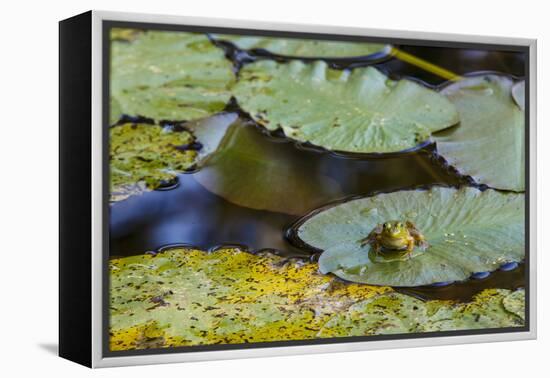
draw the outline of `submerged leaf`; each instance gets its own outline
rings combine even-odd
[[[188,120],[206,117],[223,109],[230,98],[228,88],[234,80],[232,63],[225,58],[223,52],[212,44],[205,35],[196,33],[157,31],[148,31],[138,35],[133,42],[112,41],[111,46],[111,97],[116,100],[123,114],[148,117],[157,120]]]
[[[167,250],[154,256],[143,255],[110,260],[110,347],[112,351],[183,346],[281,341],[418,332],[437,330],[461,330],[524,325],[522,319],[503,308],[501,301],[511,293],[507,290],[487,290],[476,296],[472,302],[461,304],[437,300],[425,302],[393,291],[389,288],[341,282],[333,277],[319,274],[315,263],[281,257],[271,254],[255,255],[235,249],[226,249],[208,253],[196,250],[179,248]]]
[[[176,148],[193,142],[194,138],[188,131],[176,131],[172,129],[156,125],[140,124],[124,124],[110,128],[110,169],[111,201],[120,201],[131,195],[140,194],[145,191],[158,188],[164,182],[168,182],[174,179],[176,174],[186,170],[193,166],[197,156],[197,152],[192,150],[183,151]]]
[[[362,42],[332,41],[308,39],[288,38],[253,36],[227,35],[222,34],[215,34],[214,37],[217,40],[227,41],[232,43],[242,50],[262,49],[277,55],[290,57],[317,58],[323,58],[327,59],[334,58],[362,57],[366,57],[375,55],[380,58],[389,54],[391,47],[383,44]]]
[[[190,130],[203,147],[198,152],[199,159],[204,159],[217,150],[219,147],[230,127],[232,125],[237,121],[238,117],[237,113],[221,113],[205,119],[189,122],[185,124],[185,127]]]
[[[351,200],[314,213],[298,227],[297,236],[304,242],[313,247],[324,250],[319,260],[320,270],[324,273],[331,272],[346,280],[377,285],[402,286],[417,286],[440,282],[467,280],[473,272],[493,271],[506,262],[521,261],[524,257],[524,195],[516,193],[503,193],[492,190],[483,191],[468,187],[459,189],[442,187],[434,187],[427,190],[410,190],[379,194],[372,197]],[[392,220],[411,221],[424,236],[429,246],[424,250],[415,247],[416,255],[409,259],[384,261],[372,258],[369,246],[362,246],[360,241],[364,238],[379,224]]]
[[[269,139],[250,124],[236,123],[228,132],[216,153],[201,171],[194,175],[195,179],[208,190],[240,206],[256,209],[299,215],[312,209],[332,198],[338,198],[341,191],[335,180],[320,172],[309,172],[307,162],[296,159],[294,146],[284,144]],[[289,200],[289,193],[293,195]]]
[[[438,153],[461,173],[472,177],[476,182],[488,185],[493,188],[518,191],[525,191],[525,114],[512,97],[513,80],[503,76],[485,74],[466,78],[448,86],[442,91],[457,108],[460,115],[460,124],[454,128],[434,135]],[[519,100],[519,94],[515,93]]]
[[[246,66],[241,70],[239,80],[234,89],[234,93],[241,107],[246,111],[260,124],[270,130],[281,128],[288,137],[332,150],[362,153],[374,153],[395,152],[410,149],[427,140],[432,132],[444,129],[458,123],[458,115],[453,105],[443,96],[410,80],[393,81],[374,68],[358,68],[351,71],[339,71],[328,68],[327,63],[318,61],[309,65],[297,60],[287,64],[280,64],[273,61],[260,61]]]
[[[154,322],[152,339],[164,338],[164,347],[224,343],[259,342],[308,339],[315,338],[320,326],[334,314],[344,310],[358,301],[392,290],[388,288],[342,283],[331,277],[318,274],[316,264],[269,254],[255,255],[235,249],[226,249],[210,253],[188,249],[172,249],[154,256],[143,255],[112,260],[110,272],[111,285],[110,297],[111,305],[110,326],[112,350],[143,348],[143,328]]]

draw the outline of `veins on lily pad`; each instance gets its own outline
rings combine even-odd
[[[307,142],[329,150],[356,153],[379,153],[398,152],[415,148],[429,139],[430,133],[447,128],[459,122],[458,114],[453,104],[441,94],[410,80],[393,81],[376,69],[371,67],[340,71],[329,68],[324,61],[307,64],[297,60],[284,64],[264,60],[245,66],[240,72],[239,80],[232,90],[240,106],[258,123],[269,130],[281,129],[287,137],[303,142]]]
[[[504,263],[522,261],[524,257],[524,195],[517,193],[503,193],[489,189],[484,191],[472,187],[456,188],[435,186],[429,189],[399,191],[346,201],[314,212],[298,222],[294,231],[299,239],[307,245],[323,251],[318,262],[321,273],[332,273],[349,281],[388,286],[418,286],[441,282],[450,282],[468,279],[474,272],[488,272],[496,270]],[[398,249],[397,254],[376,256],[360,242],[379,224],[389,219],[409,219],[422,234],[428,245],[427,249],[415,242],[412,252],[405,259]],[[405,243],[400,238],[389,242]]]

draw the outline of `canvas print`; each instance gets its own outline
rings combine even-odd
[[[484,46],[436,46],[427,42],[397,43],[391,40],[268,33],[150,29],[136,25],[106,27],[108,84],[107,110],[109,231],[108,282],[108,346],[109,352],[187,350],[249,345],[261,346],[372,340],[518,330],[526,326],[526,181],[525,52]]]

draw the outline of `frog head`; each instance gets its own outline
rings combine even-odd
[[[382,237],[390,239],[400,239],[408,236],[409,234],[408,230],[405,224],[399,221],[389,221],[382,224]]]

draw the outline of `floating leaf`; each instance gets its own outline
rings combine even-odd
[[[523,320],[507,312],[503,306],[503,301],[513,295],[521,296],[523,292],[519,291],[510,294],[510,290],[494,289],[488,289],[475,296],[473,302],[455,304],[451,302],[439,301],[433,301],[425,302],[412,297],[397,293],[390,293],[373,297],[355,304],[345,311],[336,315],[323,326],[319,333],[320,337],[357,336],[384,334],[397,334],[460,330],[487,329],[523,326]]]
[[[110,165],[111,201],[117,201],[122,200],[133,194],[139,194],[145,191],[157,188],[164,182],[173,180],[177,173],[187,170],[195,163],[197,152],[192,150],[182,151],[176,148],[193,142],[194,138],[188,131],[174,131],[173,129],[156,125],[140,124],[124,124],[110,128]]]
[[[525,191],[525,114],[514,101],[511,94],[513,80],[503,76],[485,74],[466,78],[447,87],[441,91],[456,105],[460,115],[460,124],[454,128],[434,135],[438,153],[461,173],[472,177],[476,182],[488,185],[493,188],[518,191]]]
[[[315,263],[267,254],[255,255],[235,249],[225,249],[209,253],[196,250],[179,248],[165,251],[154,256],[142,255],[110,260],[110,350],[121,350],[200,345],[281,341],[418,332],[437,330],[461,330],[524,325],[522,319],[504,309],[501,301],[511,294],[508,290],[485,290],[468,303],[458,304],[447,301],[421,301],[412,297],[394,292],[389,288],[341,282],[333,277],[319,274]]]
[[[239,80],[234,89],[234,93],[241,107],[246,111],[260,124],[270,130],[281,128],[288,137],[332,150],[362,153],[378,153],[402,151],[413,148],[427,140],[432,132],[444,129],[458,123],[458,114],[452,104],[443,96],[410,80],[392,81],[373,67],[359,68],[350,71],[339,71],[328,68],[326,63],[318,61],[309,65],[297,60],[287,64],[280,64],[273,61],[260,61],[246,66],[241,70]]]
[[[326,208],[307,216],[297,230],[297,237],[312,247],[324,250],[319,261],[320,270],[324,273],[331,272],[346,280],[377,285],[404,286],[417,286],[441,282],[466,280],[473,272],[492,271],[507,262],[524,260],[524,195],[516,193],[503,193],[492,190],[481,191],[475,188],[467,187],[459,189],[442,187],[434,187],[427,190],[409,190],[380,194],[370,197],[352,200]],[[424,236],[429,246],[426,250],[415,250],[417,255],[409,259],[381,261],[372,257],[369,246],[361,246],[360,240],[364,238],[379,224],[391,220],[411,221]]]
[[[242,50],[262,49],[277,55],[290,57],[317,58],[323,58],[327,59],[336,58],[363,57],[370,57],[382,58],[390,53],[391,47],[387,45],[375,43],[319,40],[308,39],[250,36],[215,34],[214,38],[218,40],[227,41],[232,43]]]
[[[522,288],[509,295],[504,298],[503,303],[505,309],[521,318],[523,321],[525,318],[525,292]]]
[[[148,31],[141,34],[132,42],[112,41],[111,46],[111,95],[118,103],[123,114],[148,117],[157,120],[188,120],[206,117],[223,109],[230,98],[228,87],[235,81],[231,62],[225,59],[223,51],[217,48],[203,34],[180,32]]]
[[[307,162],[296,160],[294,146],[267,139],[253,125],[240,123],[231,128],[217,151],[202,169],[194,177],[200,184],[210,191],[240,206],[256,209],[299,215],[320,205],[330,199],[339,197],[340,189],[336,181],[320,172],[309,173]],[[289,193],[294,197],[289,201]]]
[[[111,350],[146,348],[144,341],[157,341],[163,337],[163,347],[222,343],[227,344],[235,343],[309,339],[315,338],[320,326],[334,314],[344,310],[356,302],[392,290],[388,288],[343,283],[331,277],[318,274],[316,264],[269,254],[255,255],[235,249],[227,249],[209,253],[188,249],[171,249],[155,256],[143,255],[111,260],[110,318]],[[150,336],[143,337],[145,327],[153,328]]]

